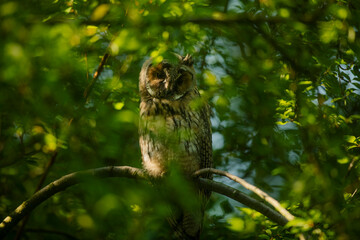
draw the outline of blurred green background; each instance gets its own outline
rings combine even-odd
[[[299,232],[309,239],[358,239],[360,218],[359,184],[360,110],[359,54],[360,4],[359,0],[230,0],[226,1],[214,0],[186,1],[155,0],[123,1],[61,0],[43,1],[39,0],[15,1],[2,0],[0,6],[0,218],[4,218],[23,201],[31,196],[39,185],[41,178],[46,174],[45,184],[74,171],[111,165],[126,165],[141,167],[140,152],[138,144],[138,77],[142,63],[150,56],[159,61],[166,52],[189,53],[194,57],[198,83],[202,95],[210,104],[214,113],[212,119],[215,167],[245,178],[276,198],[298,218],[285,227],[281,227],[248,208],[214,193],[207,210],[202,239],[296,239]],[[32,212],[20,239],[166,239],[167,233],[162,221],[166,207],[170,200],[160,196],[146,184],[128,179],[108,179],[99,181],[91,180],[54,196]],[[86,101],[83,95],[106,52],[110,54]],[[173,197],[187,199],[187,192],[180,177],[171,182],[175,191]],[[14,229],[7,239],[14,239],[18,229]],[[226,180],[214,178],[227,184],[241,188]]]

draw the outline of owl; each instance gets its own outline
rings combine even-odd
[[[143,64],[140,74],[139,81],[139,89],[141,98],[140,107],[140,122],[139,131],[140,139],[139,141],[141,150],[143,166],[150,176],[156,177],[160,177],[168,173],[170,166],[175,165],[179,168],[183,175],[190,178],[194,172],[202,168],[207,168],[212,167],[212,138],[210,118],[210,107],[201,98],[197,87],[195,70],[193,66],[194,62],[190,54],[184,57],[177,55],[177,62],[175,63],[165,60],[154,65],[151,58]],[[179,239],[198,239],[201,230],[203,214],[203,210],[199,210],[191,213],[184,212],[177,219],[169,221],[175,231]],[[199,198],[206,199],[209,197],[209,193],[199,192]]]

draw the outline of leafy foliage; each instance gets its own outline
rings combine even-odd
[[[211,104],[214,114],[212,120],[215,163],[217,168],[228,170],[252,182],[282,202],[297,218],[284,227],[278,226],[252,210],[214,194],[208,208],[202,239],[295,239],[301,232],[308,239],[355,239],[360,234],[358,226],[360,211],[359,193],[360,105],[359,35],[360,23],[360,3],[355,0],[298,1],[284,0],[244,0],[224,1],[212,0],[190,1],[150,0],[124,1],[63,0],[47,1],[31,0],[27,1],[13,0],[0,3],[0,134],[0,216],[4,218],[39,187],[43,175],[47,183],[73,171],[109,165],[128,165],[140,167],[140,155],[137,132],[138,118],[138,75],[143,61],[150,56],[160,62],[167,52],[191,53],[196,61],[197,78],[203,97]],[[161,197],[147,185],[129,180],[112,179],[100,182],[96,181],[72,188],[44,203],[32,213],[22,236],[26,238],[47,239],[50,235],[43,230],[58,230],[80,239],[157,239],[166,236],[162,220],[166,215],[166,207],[172,199]],[[180,177],[173,177],[174,198],[187,200],[187,190]],[[63,239],[64,235],[52,233],[52,239]],[[100,61],[106,53],[111,56],[106,61]],[[16,228],[7,238],[15,238]],[[106,64],[97,72],[100,62]],[[82,96],[88,87],[88,98]]]

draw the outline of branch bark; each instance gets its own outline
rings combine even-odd
[[[64,176],[55,181],[52,182],[43,188],[19,206],[8,216],[0,223],[0,239],[3,239],[18,222],[22,219],[30,212],[43,202],[55,194],[64,190],[71,186],[82,182],[92,177],[100,178],[117,177],[123,177],[146,180],[147,176],[144,170],[127,166],[118,166],[116,167],[112,166],[110,167],[106,167],[76,172]],[[281,225],[285,225],[288,221],[286,218],[274,210],[262,203],[246,195],[238,190],[217,182],[207,179],[200,178],[198,180],[200,187],[222,194],[254,209],[266,216],[273,221]]]

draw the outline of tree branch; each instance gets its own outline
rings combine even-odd
[[[227,172],[212,168],[204,168],[206,169],[201,169],[195,172],[193,176],[200,176],[206,174],[212,174],[210,173],[216,174],[227,177],[228,178],[242,185],[242,186],[258,195],[258,196],[270,204],[278,211],[289,221],[293,220],[295,218],[293,215],[280,205],[280,203],[276,200],[260,189],[253,185],[238,177]]]
[[[212,26],[217,25],[245,24],[252,23],[289,23],[289,21],[295,21],[288,18],[286,18],[275,16],[257,15],[249,14],[227,15],[226,12],[215,17],[200,17],[196,16],[181,20],[177,19],[171,19],[165,18],[160,20],[158,24],[162,26],[178,26],[183,25],[188,23],[192,23]],[[85,25],[93,25],[97,26],[102,25],[111,25],[113,26],[118,24],[111,21],[105,20],[93,21],[88,19],[81,22],[80,24]],[[139,23],[129,22],[127,25],[134,27],[145,29],[149,26],[149,22],[143,22]],[[52,22],[46,22],[49,24],[58,23],[54,21]],[[310,21],[305,21],[299,20],[302,22],[308,22]]]
[[[101,178],[116,177],[124,177],[138,179],[147,179],[147,176],[144,170],[127,166],[118,166],[116,167],[112,166],[110,167],[106,167],[76,172],[66,175],[52,182],[37,192],[31,197],[25,201],[0,223],[0,239],[4,238],[15,225],[30,212],[43,202],[55,194],[64,190],[71,186],[82,182],[91,177]],[[238,190],[217,182],[207,179],[200,178],[198,181],[201,187],[227,196],[258,211],[269,218],[271,220],[281,225],[285,225],[288,221],[285,217],[278,213],[274,210],[262,203],[244,194]]]
[[[243,204],[261,213],[266,216],[273,221],[283,226],[289,221],[286,218],[277,212],[266,205],[236,189],[215,181],[203,178],[199,178],[199,182],[202,188],[216,192],[226,196]]]

